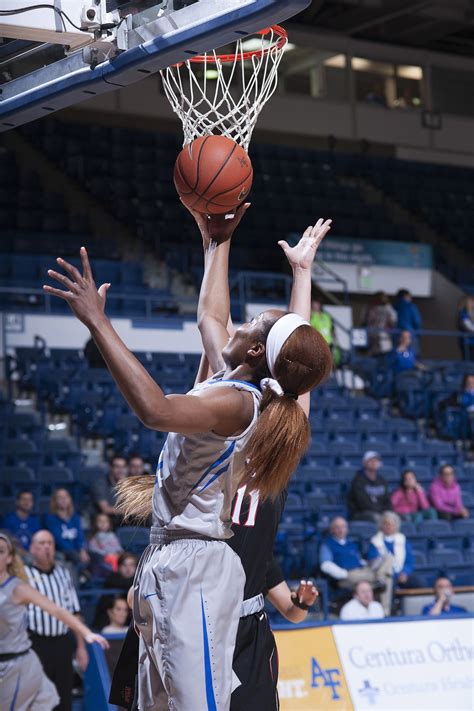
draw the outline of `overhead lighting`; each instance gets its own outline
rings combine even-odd
[[[261,49],[266,49],[271,46],[271,42],[265,39],[254,37],[247,39],[242,42],[242,50],[245,52],[253,51],[257,51]],[[296,44],[288,42],[285,47],[285,52],[287,52],[296,49]]]
[[[395,65],[357,57],[352,58],[352,67],[354,71],[359,71],[376,74],[384,76],[394,76],[394,66]]]
[[[219,75],[219,73],[217,69],[215,69],[207,68],[205,74],[206,79],[213,80],[217,80]]]
[[[346,55],[342,54],[338,54],[324,60],[324,65],[329,67],[336,68],[340,68],[342,69],[346,67]]]
[[[420,81],[423,77],[423,72],[422,67],[418,66],[404,65],[399,65],[397,68],[397,73],[400,78],[416,80]]]

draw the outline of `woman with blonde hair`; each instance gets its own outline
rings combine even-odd
[[[134,618],[142,639],[138,706],[151,710],[169,707],[183,711],[202,709],[228,710],[233,683],[232,660],[243,597],[245,576],[240,559],[224,541],[232,535],[230,508],[236,488],[245,482],[251,490],[258,489],[262,498],[277,496],[285,488],[310,440],[309,420],[297,400],[330,375],[331,354],[323,338],[298,314],[269,309],[238,328],[231,338],[228,332],[228,262],[231,236],[249,204],[238,207],[233,218],[203,218],[201,230],[211,230],[198,311],[198,323],[213,375],[186,395],[166,395],[127,348],[103,313],[108,283],[96,289],[85,248],[80,249],[84,274],[63,260],[57,260],[68,276],[49,270],[49,275],[66,287],[67,291],[45,286],[46,291],[67,301],[78,318],[88,327],[123,395],[145,426],[169,433],[158,462],[155,480],[151,476],[127,478],[119,486],[119,505],[125,516],[154,516],[149,545],[140,562],[134,585]],[[304,233],[315,251],[330,227],[330,222],[321,220]],[[311,274],[296,270],[294,280],[303,279],[306,288],[311,289]]]
[[[32,650],[26,627],[26,605],[31,604],[38,606],[47,613],[56,617],[76,633],[83,637],[87,643],[98,642],[103,649],[108,648],[108,642],[101,636],[93,633],[77,618],[51,601],[28,584],[22,561],[17,552],[14,540],[4,533],[0,531],[0,708],[21,711],[36,709],[40,711],[51,711],[60,701],[55,687],[45,674],[36,653]]]
[[[49,513],[45,515],[44,520],[45,528],[50,531],[54,538],[57,551],[63,554],[67,560],[76,564],[81,563],[86,565],[90,559],[85,546],[85,539],[79,515],[75,512],[72,498],[68,490],[64,488],[59,488],[52,493],[50,501]]]

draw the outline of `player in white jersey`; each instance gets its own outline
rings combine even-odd
[[[260,491],[261,497],[276,496],[285,487],[309,441],[309,423],[296,399],[311,390],[329,373],[330,355],[324,340],[298,314],[270,310],[237,329],[231,339],[227,331],[229,239],[245,210],[242,206],[232,220],[215,221],[220,235],[210,235],[198,316],[205,347],[216,375],[185,395],[166,395],[119,338],[104,313],[107,284],[96,290],[85,248],[80,249],[84,274],[63,260],[57,260],[69,276],[50,270],[49,275],[64,285],[67,291],[45,286],[46,291],[67,301],[76,315],[89,329],[123,395],[145,425],[169,433],[158,467],[155,486],[148,476],[124,480],[120,488],[123,513],[143,517],[154,511],[150,544],[140,563],[135,583],[134,618],[141,634],[139,701],[141,710],[228,711],[232,689],[232,657],[243,597],[245,577],[239,557],[223,542],[230,536],[230,505],[237,486],[244,482]],[[309,231],[320,241],[330,227],[319,223]],[[219,347],[220,371],[213,364]]]
[[[59,619],[81,636],[89,643],[98,642],[104,649],[108,647],[107,641],[99,635],[93,633],[77,618],[51,601],[29,585],[22,561],[16,550],[14,541],[6,534],[0,531],[0,709],[15,711],[51,711],[60,701],[54,685],[47,677],[36,654],[31,648],[31,642],[27,633],[27,621],[26,606],[30,603],[38,606]]]

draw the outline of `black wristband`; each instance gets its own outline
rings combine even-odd
[[[300,602],[296,594],[293,598],[292,596],[292,601],[293,605],[304,611],[307,611],[312,607],[303,602]]]

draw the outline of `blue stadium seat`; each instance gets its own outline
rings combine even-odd
[[[449,568],[456,565],[461,565],[463,562],[463,556],[461,551],[456,549],[446,549],[434,549],[429,554],[429,560],[431,564]]]
[[[419,532],[426,536],[431,536],[435,538],[441,535],[451,534],[452,530],[450,522],[443,520],[431,520],[429,521],[424,521],[419,523],[418,528]]]
[[[362,521],[349,521],[349,533],[351,536],[355,536],[368,542],[372,536],[374,536],[377,531],[377,525],[374,523]]]
[[[144,527],[143,528],[137,527],[119,527],[116,531],[123,549],[133,553],[141,553],[149,543],[149,529]]]

